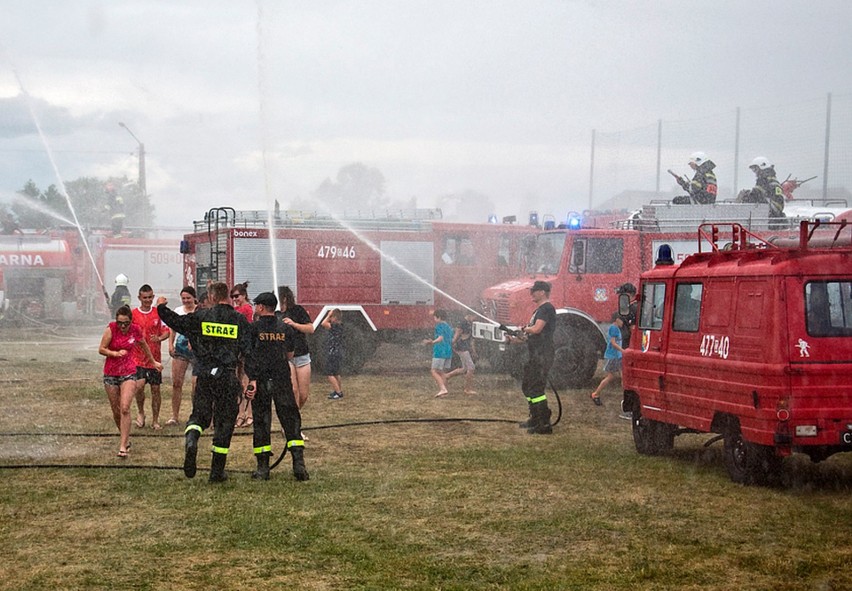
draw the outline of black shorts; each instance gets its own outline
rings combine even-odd
[[[162,385],[162,373],[156,369],[137,366],[136,376],[136,380],[146,380],[148,385]]]
[[[331,354],[326,357],[325,362],[325,376],[335,376],[340,375],[340,371],[342,364],[342,354]]]

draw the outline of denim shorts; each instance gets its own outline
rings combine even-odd
[[[603,368],[604,372],[616,374],[621,372],[622,366],[622,362],[621,358],[615,358],[613,359],[606,359]]]
[[[311,361],[310,353],[298,356],[297,356],[289,360],[292,365],[296,367],[302,367],[306,365],[310,365]]]
[[[432,357],[431,368],[432,369],[445,372],[450,370],[451,366],[452,358],[438,358]]]

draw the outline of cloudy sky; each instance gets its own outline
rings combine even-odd
[[[434,207],[439,196],[474,191],[489,197],[499,215],[525,215],[530,208],[553,212],[584,207],[589,195],[590,135],[652,125],[658,120],[686,120],[735,109],[788,104],[852,91],[852,3],[842,0],[718,0],[713,2],[586,0],[327,0],[309,1],[0,0],[0,199],[6,198],[32,178],[41,188],[57,181],[47,150],[35,130],[26,97],[38,117],[61,179],[68,181],[84,176],[137,176],[137,143],[118,123],[123,122],[146,146],[148,187],[161,225],[187,226],[211,207],[264,208],[274,198],[286,208],[292,200],[309,198],[321,182],[349,163],[361,162],[383,172],[391,200],[415,199],[420,207]]]

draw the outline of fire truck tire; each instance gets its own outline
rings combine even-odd
[[[632,421],[632,432],[635,446],[638,453],[642,455],[660,455],[668,452],[673,448],[675,431],[670,425],[657,421],[648,419],[642,416],[638,409],[634,406]]]
[[[597,368],[598,360],[597,351],[593,344],[583,341],[572,340],[556,349],[553,364],[549,376],[551,384],[558,390],[567,388],[572,389],[585,388],[591,384]]]
[[[732,481],[740,484],[764,486],[772,483],[779,477],[782,459],[776,455],[772,447],[748,442],[743,437],[739,427],[735,427],[726,432],[724,438],[724,456],[726,468]]]
[[[348,323],[344,320],[344,355],[342,372],[347,375],[358,374],[366,363],[374,356],[377,345],[377,337],[373,331],[356,322]],[[325,345],[326,331],[322,330],[308,337],[312,360],[313,371],[322,376],[325,365]]]

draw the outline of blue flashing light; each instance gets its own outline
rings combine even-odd
[[[579,213],[573,212],[569,212],[567,222],[567,228],[573,230],[577,230],[581,228],[582,224],[582,218]]]
[[[535,211],[531,211],[529,214],[529,225],[537,227],[539,224],[539,220],[538,213]]]
[[[671,246],[667,244],[662,244],[659,248],[657,252],[657,256],[655,261],[655,265],[673,265],[674,263],[673,254]]]

